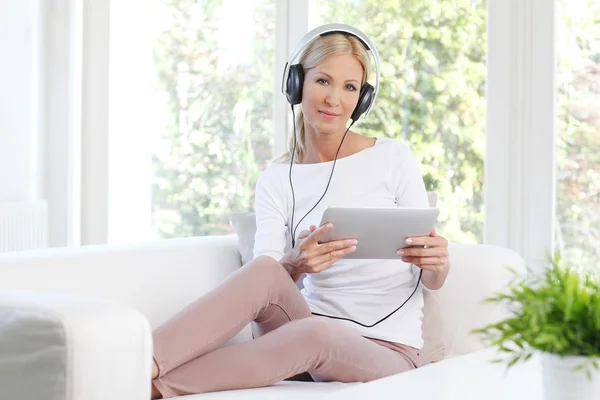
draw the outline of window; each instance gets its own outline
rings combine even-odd
[[[137,240],[149,237],[160,238],[226,234],[233,232],[229,222],[232,211],[252,210],[255,180],[271,158],[274,133],[272,117],[275,31],[275,0],[232,0],[212,1],[190,0],[128,0],[111,2],[110,85],[110,217],[109,242]]]
[[[594,0],[586,0],[575,2],[559,0],[556,7],[557,17],[556,51],[558,60],[556,82],[557,86],[557,193],[555,227],[556,246],[563,258],[577,268],[590,267],[597,268],[600,257],[600,152],[600,48],[600,3]]]
[[[391,0],[382,1],[366,0],[312,0],[309,15],[309,30],[324,23],[347,23],[362,30],[376,43],[381,60],[381,85],[376,104],[370,117],[356,125],[356,131],[369,135],[398,138],[409,144],[421,164],[427,190],[438,192],[440,213],[438,231],[450,240],[465,243],[483,242],[483,170],[485,143],[486,1],[477,0],[414,2]],[[376,79],[372,75],[370,81],[373,85]]]
[[[283,151],[291,127],[288,103],[279,91],[282,68],[298,41],[311,28],[321,23],[339,22],[352,24],[369,34],[377,44],[383,61],[381,93],[371,116],[357,124],[356,130],[365,134],[395,137],[407,142],[420,160],[427,189],[438,193],[441,213],[438,231],[453,242],[479,242],[511,248],[523,256],[528,264],[542,261],[545,250],[553,247],[553,236],[565,242],[568,225],[560,206],[555,214],[554,165],[554,125],[559,123],[554,114],[555,4],[561,2],[459,0],[430,2],[357,0],[254,0],[245,2],[230,0],[133,0],[119,1],[91,0],[83,5],[83,109],[82,195],[72,192],[73,199],[82,198],[81,229],[84,244],[139,240],[148,238],[232,233],[228,222],[231,211],[252,209],[252,189],[267,160]],[[583,0],[582,9],[597,9],[592,0]],[[571,199],[571,216],[582,206]],[[104,69],[110,57],[110,86]],[[561,4],[562,16],[576,11]],[[566,44],[563,60],[573,61]],[[569,146],[562,142],[562,156],[567,157]],[[557,234],[553,235],[554,218],[559,220]],[[577,245],[562,244],[564,249],[575,249]],[[590,12],[582,12],[592,22]],[[77,234],[75,223],[70,229]]]

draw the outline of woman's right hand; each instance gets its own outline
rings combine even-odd
[[[333,228],[333,224],[329,223],[318,228],[312,224],[309,230],[301,231],[298,237],[297,246],[284,256],[285,262],[291,270],[290,274],[295,281],[304,273],[317,273],[324,270],[346,255],[356,250],[357,241],[354,239],[348,239],[334,240],[322,243],[318,243],[322,237]]]

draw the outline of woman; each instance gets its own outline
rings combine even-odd
[[[189,306],[154,332],[153,398],[165,398],[186,394],[266,386],[307,371],[317,381],[366,382],[418,367],[418,352],[421,347],[422,289],[436,290],[442,287],[449,269],[447,241],[433,231],[429,236],[412,238],[412,244],[426,248],[408,248],[395,260],[360,260],[342,259],[360,245],[351,239],[320,243],[320,239],[332,226],[315,227],[326,205],[428,207],[427,195],[415,156],[405,144],[391,139],[366,137],[345,128],[357,103],[361,86],[367,81],[369,60],[365,47],[354,35],[335,33],[319,37],[309,43],[299,60],[304,70],[301,110],[298,116],[297,146],[290,145],[290,151],[262,172],[256,187],[256,215],[255,258],[226,279],[221,285]],[[251,321],[255,322],[258,337],[252,341],[221,347]],[[308,214],[298,226],[302,229],[295,239],[295,246],[287,246],[292,211],[298,216]],[[380,323],[371,324],[406,299],[410,299],[402,308]],[[336,161],[335,174],[322,201],[310,212],[322,193]],[[293,179],[295,197],[291,193],[288,179],[291,159],[295,160]],[[295,283],[303,273],[305,287],[301,292]],[[421,284],[415,289],[421,271]],[[337,319],[313,314],[342,317]]]

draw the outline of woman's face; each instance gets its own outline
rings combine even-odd
[[[324,62],[306,72],[303,88],[302,108],[306,124],[310,125],[317,133],[334,133],[346,130],[346,125],[358,101],[363,73],[362,67],[358,60],[351,54],[341,54],[328,57]]]

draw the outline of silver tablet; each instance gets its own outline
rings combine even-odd
[[[406,244],[406,238],[413,236],[428,236],[436,224],[439,213],[438,208],[351,208],[327,207],[323,214],[320,226],[331,221],[334,225],[332,230],[324,235],[320,242],[326,242],[332,240],[354,238],[358,241],[356,251],[348,254],[343,258],[360,259],[401,259],[397,254],[398,249],[412,246]]]

